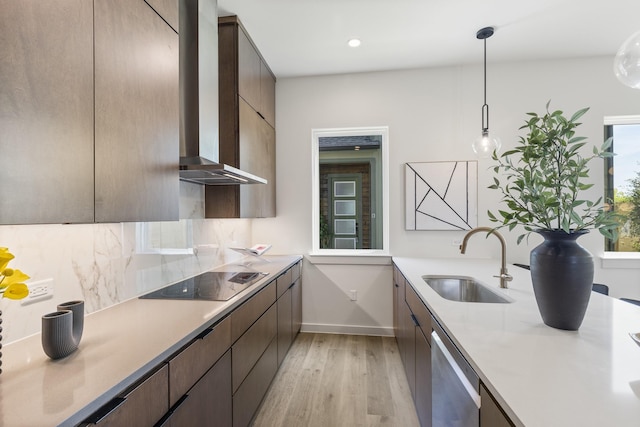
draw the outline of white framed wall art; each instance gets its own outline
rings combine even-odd
[[[440,161],[438,162],[413,162],[405,164],[405,181],[406,201],[405,226],[406,230],[468,230],[477,226],[478,192],[477,161]]]

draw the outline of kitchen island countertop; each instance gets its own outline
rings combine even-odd
[[[250,267],[270,274],[227,301],[132,299],[85,316],[84,332],[78,349],[68,357],[54,361],[47,357],[42,349],[40,333],[7,345],[2,350],[2,373],[0,377],[0,426],[33,426],[75,425],[178,350],[207,328],[275,279],[280,273],[300,260],[301,256],[268,256],[261,260],[253,260]],[[215,269],[215,271],[235,271],[239,267],[229,264]]]
[[[543,323],[536,304],[529,271],[509,265],[509,272],[515,277],[506,290],[498,288],[498,278],[491,277],[499,272],[499,260],[462,258],[441,259],[399,258],[394,257],[393,261],[455,343],[501,406],[516,425],[529,427],[574,426],[640,426],[640,349],[629,336],[629,332],[640,332],[640,307],[597,293],[592,293],[585,318],[578,331],[567,331],[551,328]],[[427,274],[471,276],[512,298],[514,302],[507,304],[467,303],[450,301],[441,297],[423,281],[422,276]]]

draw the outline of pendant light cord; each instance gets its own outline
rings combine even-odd
[[[484,103],[482,107],[482,131],[484,132],[488,131],[489,125],[489,107],[487,103],[487,63],[486,42],[486,38],[483,39],[484,45]]]
[[[482,107],[482,130],[483,134],[488,133],[489,123],[489,108],[487,102],[487,56],[486,39],[492,36],[494,32],[494,27],[485,27],[477,32],[476,37],[483,40],[484,44],[483,73],[484,71],[484,103]]]

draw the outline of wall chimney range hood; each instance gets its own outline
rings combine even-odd
[[[218,25],[217,0],[179,0],[180,60],[180,180],[205,185],[256,184],[266,184],[267,180],[231,166],[218,163],[219,156],[218,77]]]

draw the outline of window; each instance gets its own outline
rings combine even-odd
[[[193,246],[193,231],[192,220],[179,220],[181,221],[161,222],[152,222],[136,223],[136,253],[144,254],[181,255],[194,253]]]
[[[614,210],[623,217],[619,238],[616,242],[606,239],[605,250],[612,252],[640,252],[640,116],[627,116],[623,117],[611,117],[605,118],[605,138],[614,138],[610,149],[617,155],[606,160],[605,169],[605,200],[613,200]]]
[[[388,169],[387,165],[388,135],[388,127],[373,127],[371,128],[317,129],[312,131],[313,213],[313,252],[317,254],[339,255],[384,254],[388,253],[388,205],[384,202],[388,197]]]

